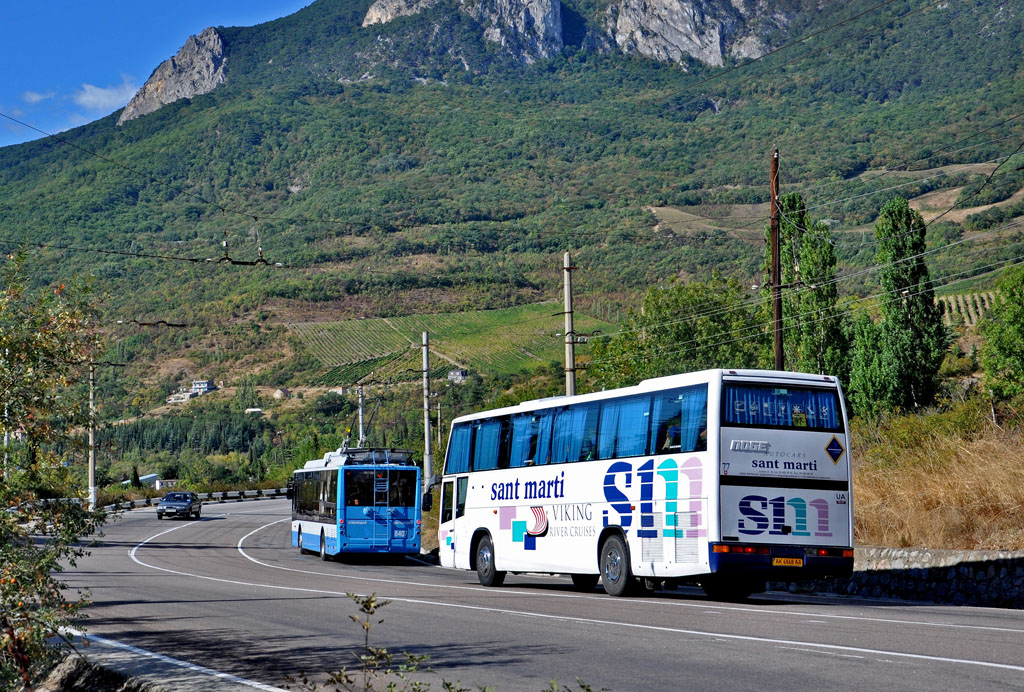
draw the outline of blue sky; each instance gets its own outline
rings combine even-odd
[[[0,112],[49,132],[58,132],[98,119],[122,107],[162,61],[174,55],[190,35],[198,33],[208,26],[249,26],[291,14],[313,0],[182,0],[155,2],[148,0],[30,0],[26,1],[0,0]],[[0,147],[42,137],[36,132],[0,117]]]

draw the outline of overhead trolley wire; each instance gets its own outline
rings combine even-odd
[[[980,268],[972,268],[953,273],[929,281],[926,287],[918,291],[896,295],[891,292],[881,292],[857,299],[843,306],[828,307],[788,316],[782,321],[792,323],[788,325],[783,324],[783,331],[800,326],[800,318],[819,314],[830,310],[831,315],[803,321],[806,324],[812,324],[844,314],[849,315],[868,308],[871,300],[882,298],[889,302],[923,294],[938,287],[954,285],[965,279],[960,278],[955,281],[937,284],[941,279],[971,274]],[[771,333],[772,322],[763,322],[738,329],[719,333],[719,336],[735,335],[731,338],[702,345],[711,348],[762,337]],[[670,349],[657,349],[646,355],[658,357],[684,352],[691,345],[702,343],[702,339],[693,339],[683,342],[675,342]],[[996,268],[1015,265],[1024,262],[1024,256],[1018,256],[1010,260],[992,263],[981,268]],[[615,357],[588,360],[588,364],[615,362]],[[1011,245],[1024,245],[1023,240]]]

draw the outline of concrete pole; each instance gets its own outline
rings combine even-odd
[[[9,414],[7,397],[5,397],[4,404],[4,417],[3,421],[4,427],[4,439],[3,472],[6,473],[9,461],[9,449],[10,439],[9,422],[8,418]],[[9,361],[8,363],[9,354],[8,349],[5,348],[5,366],[9,368]]]
[[[575,335],[573,325],[573,316],[571,274],[575,268],[571,264],[570,252],[565,252],[563,264],[564,276],[564,323],[565,359],[566,395],[571,396],[576,394],[575,359],[574,349],[575,341]]]
[[[424,331],[422,335],[422,363],[424,430],[423,486],[424,492],[433,485],[433,463],[431,449],[430,411],[429,352],[429,339],[428,332]]]
[[[357,387],[358,397],[358,440],[356,448],[364,448],[366,444],[366,440],[364,430],[364,393],[363,388],[361,385]]]
[[[90,363],[89,370],[89,417],[88,440],[88,479],[89,507],[90,511],[95,510],[96,506],[95,455],[95,399],[94,395],[95,383],[95,364]]]

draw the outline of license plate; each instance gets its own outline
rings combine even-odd
[[[772,561],[772,566],[803,567],[803,558],[779,557],[774,557]]]
[[[397,538],[402,538],[406,537],[406,530],[395,530],[394,533],[394,537]]]

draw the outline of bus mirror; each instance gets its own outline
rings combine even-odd
[[[432,494],[429,492],[423,494],[421,506],[421,511],[428,512],[432,509],[433,502],[432,501]]]

